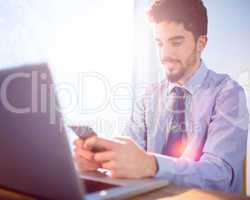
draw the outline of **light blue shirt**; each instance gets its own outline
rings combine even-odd
[[[215,73],[214,71],[207,69],[203,62],[199,68],[188,82],[183,86],[188,92],[188,96],[185,103],[186,107],[185,117],[186,121],[186,127],[188,138],[188,144],[183,154],[180,158],[175,158],[167,156],[161,154],[164,145],[167,141],[172,116],[171,109],[171,90],[177,85],[165,80],[160,83],[150,86],[143,97],[135,101],[134,110],[123,134],[131,137],[141,146],[149,152],[154,152],[157,161],[158,167],[157,177],[164,177],[170,181],[178,185],[225,191],[239,193],[242,189],[242,163],[245,157],[247,140],[249,115],[247,110],[246,97],[243,88],[240,86],[227,75]]]

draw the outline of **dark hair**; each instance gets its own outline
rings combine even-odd
[[[178,23],[182,23],[183,24],[185,29],[193,33],[193,34],[196,40],[201,35],[207,35],[207,28],[208,24],[207,11],[206,7],[204,5],[202,0],[155,0],[155,1],[151,7],[147,14],[148,14],[149,20],[153,22],[158,23],[166,20],[171,21]]]

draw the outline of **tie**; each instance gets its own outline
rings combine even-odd
[[[187,136],[185,128],[185,89],[180,87],[176,87],[172,90],[173,96],[173,105],[172,110],[173,116],[171,126],[170,128],[167,142],[163,150],[163,154],[174,157],[180,157],[182,154],[186,146]]]

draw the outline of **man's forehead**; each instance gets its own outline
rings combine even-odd
[[[191,33],[185,29],[183,24],[181,23],[172,22],[164,21],[165,22],[156,23],[154,26],[153,30],[154,38],[157,40],[162,39],[160,38],[169,39],[175,38],[178,39],[185,38],[187,35]]]

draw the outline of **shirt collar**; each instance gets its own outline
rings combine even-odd
[[[202,61],[199,67],[195,73],[193,75],[189,81],[182,86],[181,86],[177,83],[168,82],[168,94],[170,94],[173,88],[177,87],[182,87],[186,89],[192,96],[196,91],[202,84],[206,77],[208,69],[207,68],[206,66]]]

